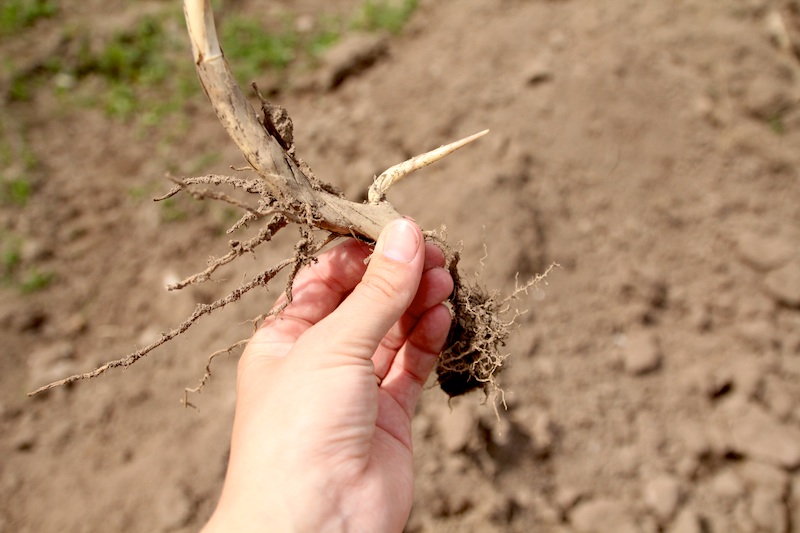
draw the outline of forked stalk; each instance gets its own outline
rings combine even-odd
[[[157,347],[181,334],[203,316],[236,301],[253,288],[266,285],[280,270],[289,269],[289,279],[286,287],[287,303],[292,301],[292,283],[299,269],[311,262],[330,241],[339,236],[352,236],[368,242],[375,242],[386,224],[401,216],[386,199],[386,192],[403,177],[436,161],[484,135],[487,130],[412,158],[388,169],[374,180],[368,191],[368,203],[358,203],[347,200],[331,186],[316,178],[306,164],[296,156],[291,122],[285,110],[262,99],[263,117],[259,117],[235,81],[219,43],[209,0],[184,0],[184,9],[196,69],[201,83],[220,121],[260,179],[251,180],[215,175],[184,179],[173,179],[177,186],[160,199],[166,198],[181,191],[187,191],[196,197],[220,200],[243,209],[244,215],[228,232],[235,231],[250,222],[269,219],[257,236],[245,241],[231,241],[231,250],[225,255],[211,261],[208,268],[169,288],[175,289],[209,280],[216,270],[270,240],[280,230],[291,224],[299,226],[301,239],[295,247],[294,255],[242,285],[226,296],[208,305],[199,305],[188,319],[149,345],[120,359],[109,362],[90,372],[74,375],[37,389],[33,394],[78,380],[97,376],[112,368],[129,366]],[[506,300],[499,300],[478,287],[466,285],[457,270],[458,256],[442,239],[429,235],[444,250],[455,287],[450,299],[454,317],[449,339],[436,368],[441,389],[453,396],[493,384],[505,356],[498,351],[506,341],[512,321],[502,321]],[[252,206],[219,191],[199,190],[195,186],[223,184],[256,196],[259,204]],[[318,241],[313,229],[326,230],[328,236]],[[198,391],[211,375],[208,367],[199,387],[191,390]],[[233,347],[215,353],[231,352]]]

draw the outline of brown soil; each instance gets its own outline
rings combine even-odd
[[[405,32],[388,40],[388,49],[330,91],[312,88],[300,74],[278,100],[292,113],[299,155],[353,199],[364,196],[372,175],[408,157],[488,127],[491,135],[392,188],[391,202],[429,229],[446,223],[451,241],[464,240],[462,268],[483,272],[484,285],[511,293],[517,271],[522,279],[561,264],[527,300],[528,311],[506,346],[509,355],[501,380],[509,409],[498,416],[474,394],[449,402],[438,387],[426,391],[414,423],[418,491],[408,531],[800,532],[800,99],[800,63],[791,45],[799,43],[800,7],[794,1],[687,2],[466,0],[443,2],[423,1]],[[108,117],[99,109],[66,107],[44,86],[27,102],[2,104],[2,121],[7,134],[25,134],[38,161],[32,197],[25,207],[4,206],[0,212],[0,237],[23,235],[22,266],[56,274],[50,287],[25,295],[12,285],[0,287],[0,531],[196,531],[214,507],[223,478],[234,399],[235,358],[220,358],[203,393],[191,398],[198,411],[181,408],[182,389],[201,378],[207,355],[248,335],[250,319],[269,307],[282,286],[251,293],[129,369],[28,400],[26,392],[45,382],[125,354],[181,322],[199,302],[213,301],[242,280],[289,255],[293,235],[277,239],[209,284],[169,294],[161,289],[229,250],[223,230],[231,222],[224,208],[180,203],[190,216],[177,220],[131,190],[166,191],[163,174],[227,173],[242,160],[201,96],[187,105],[178,121],[151,132]],[[64,1],[58,18],[41,22],[32,33],[0,42],[0,56],[34,61],[66,25],[87,25],[102,33],[155,5]],[[259,2],[236,2],[229,8],[262,14]],[[341,0],[324,9],[351,10],[361,2]],[[283,3],[308,13],[313,3]],[[482,268],[484,240],[490,253]]]

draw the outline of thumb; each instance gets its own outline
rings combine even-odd
[[[367,269],[361,281],[339,307],[319,324],[327,335],[327,345],[346,355],[367,359],[371,358],[383,338],[409,307],[418,289],[423,269],[425,255],[424,239],[418,226],[408,219],[397,219],[388,224],[381,233]]]

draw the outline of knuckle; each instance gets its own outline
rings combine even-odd
[[[362,284],[366,292],[372,297],[390,300],[393,300],[404,295],[405,290],[403,284],[387,276],[378,274],[368,274],[362,280]]]

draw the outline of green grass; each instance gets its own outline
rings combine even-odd
[[[147,185],[136,185],[129,188],[127,192],[131,200],[135,202],[141,202],[146,200],[151,197],[151,188]]]
[[[418,6],[418,0],[366,0],[353,20],[353,26],[359,30],[376,31],[386,30],[393,34],[399,34],[405,26]]]
[[[190,216],[188,211],[181,201],[175,198],[169,198],[159,202],[160,210],[160,218],[163,223],[170,223],[185,220]]]
[[[39,161],[31,149],[25,133],[17,133],[13,141],[8,137],[9,133],[5,130],[0,120],[0,207],[25,207],[29,201],[34,191],[34,185],[31,177],[39,165]]]
[[[26,179],[22,177],[12,178],[4,178],[0,177],[0,205],[5,206],[11,206],[24,207],[28,202],[33,190],[32,184]]]
[[[418,0],[365,0],[355,14],[344,20],[329,16],[319,16],[308,33],[295,30],[296,22],[292,17],[285,17],[279,30],[267,31],[262,23],[256,19],[235,15],[231,16],[224,21],[220,29],[220,39],[227,58],[240,84],[245,87],[269,70],[284,76],[285,71],[295,63],[315,65],[318,59],[324,52],[341,39],[343,33],[349,30],[372,31],[388,31],[394,34],[400,33],[418,6]]]
[[[12,61],[7,61],[4,68],[12,72],[8,96],[11,101],[29,101],[36,90],[49,84],[67,104],[102,107],[111,116],[126,120],[137,114],[144,108],[152,108],[146,100],[157,100],[152,94],[156,88],[166,89],[158,96],[168,95],[170,112],[181,107],[173,103],[173,95],[187,96],[189,83],[168,83],[171,79],[187,81],[194,76],[191,64],[185,61],[182,37],[169,35],[164,28],[164,17],[146,16],[138,20],[132,27],[114,34],[101,47],[92,48],[89,43],[89,29],[64,28],[62,36],[68,53],[61,57],[52,57],[32,69],[14,73]],[[91,95],[81,90],[88,78],[101,78],[103,86],[91,85]],[[149,123],[157,122],[165,114],[163,105],[157,115],[148,115]],[[60,79],[62,83],[43,83]],[[65,88],[64,79],[69,82]]]
[[[55,277],[54,273],[47,271],[42,271],[33,266],[32,268],[25,272],[19,282],[19,290],[24,293],[29,294],[46,288],[50,286]]]
[[[57,11],[57,7],[56,2],[49,0],[3,0],[0,4],[0,38],[17,33],[35,24],[39,19],[53,17]]]
[[[162,22],[157,18],[148,16],[141,19],[132,30],[118,33],[105,46],[98,54],[89,57],[85,68],[110,80],[126,83],[136,83],[146,85],[155,85],[165,80],[171,68],[163,52],[167,44]]]
[[[770,128],[775,134],[779,135],[783,135],[786,131],[785,122],[781,113],[777,113],[769,118],[767,122]]]
[[[144,91],[164,85],[171,71],[179,71],[170,62],[170,45],[161,21],[157,18],[148,16],[141,19],[132,29],[115,34],[98,53],[92,53],[86,49],[82,54],[76,69],[79,78],[93,75],[105,79],[107,87],[103,100],[103,106],[109,116],[128,120],[144,108],[141,101]],[[150,116],[150,123],[157,124],[159,121]]]
[[[7,60],[4,68],[12,73],[7,95],[12,102],[30,100],[34,92],[49,85],[66,107],[100,107],[110,116],[125,121],[134,118],[146,127],[160,125],[165,117],[181,109],[188,98],[199,93],[193,67],[186,57],[186,45],[183,34],[173,35],[165,29],[166,23],[179,17],[179,9],[168,9],[160,16],[143,16],[130,27],[115,33],[99,46],[90,45],[89,28],[64,28],[61,33],[67,51],[63,56],[50,58],[34,68],[14,73],[12,61]]]
[[[105,101],[104,108],[108,115],[112,117],[118,117],[124,119],[131,117],[138,107],[138,99],[134,90],[130,85],[122,84],[113,84],[109,89],[105,96]]]
[[[320,27],[307,38],[305,46],[306,53],[314,59],[319,58],[325,51],[335,44],[341,39],[342,31],[339,27],[339,24],[334,20],[329,18],[321,20]]]
[[[0,283],[17,288],[21,292],[28,294],[41,290],[49,286],[56,276],[51,272],[42,270],[35,266],[23,268],[22,261],[22,240],[18,235],[2,232],[0,236]]]
[[[231,206],[217,206],[212,212],[214,219],[214,229],[219,236],[225,236],[227,230],[242,217],[243,213],[240,209],[235,208]]]
[[[299,37],[289,23],[284,24],[283,30],[273,33],[267,32],[259,22],[253,19],[239,16],[231,16],[225,20],[220,29],[220,39],[231,67],[243,87],[247,86],[268,69],[280,71],[286,69],[297,56]]]
[[[132,26],[114,34],[102,45],[90,45],[90,28],[65,27],[61,31],[67,53],[46,59],[41,65],[21,71],[15,70],[13,58],[5,58],[3,68],[10,74],[5,96],[12,101],[30,101],[37,91],[47,88],[56,92],[65,110],[77,107],[100,107],[111,117],[127,122],[132,121],[143,131],[164,125],[168,118],[182,111],[187,103],[201,92],[188,54],[185,34],[168,31],[167,26],[183,27],[180,10],[170,4],[160,14],[143,16]],[[318,16],[307,31],[298,31],[296,19],[289,14],[277,22],[276,29],[267,30],[257,17],[231,14],[220,23],[220,38],[227,57],[237,78],[245,90],[252,81],[267,76],[283,85],[290,69],[314,68],[322,54],[340,39],[345,32],[355,30],[400,32],[417,7],[418,0],[367,0],[349,17]],[[10,28],[21,32],[40,18],[54,15],[57,9],[55,0],[0,0],[0,37]]]
[[[0,236],[2,239],[2,246],[0,249],[0,280],[7,283],[11,281],[22,259],[21,252],[21,242],[18,237],[3,232]]]
[[[9,98],[13,101],[27,101],[31,99],[32,95],[30,81],[27,76],[15,76],[11,81],[11,85],[8,92]]]
[[[209,151],[198,156],[192,159],[187,166],[185,173],[193,175],[206,171],[212,165],[222,161],[222,154],[217,151]],[[176,172],[180,172],[177,169]]]

